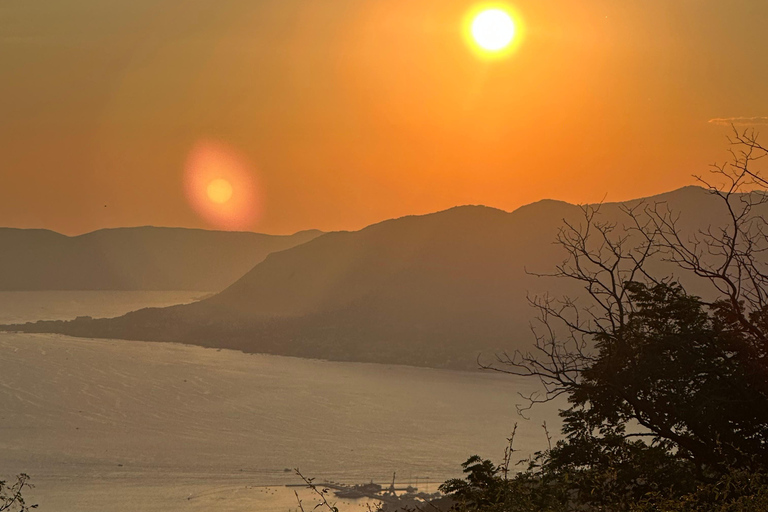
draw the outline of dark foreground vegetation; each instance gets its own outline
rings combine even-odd
[[[511,447],[500,466],[475,455],[464,463],[465,478],[447,481],[441,489],[454,498],[460,511],[686,511],[768,511],[768,269],[761,258],[768,247],[768,231],[765,219],[753,211],[768,200],[768,194],[737,195],[741,189],[767,189],[768,183],[752,166],[768,153],[750,133],[735,133],[733,164],[714,169],[717,183],[707,187],[728,206],[730,223],[683,237],[676,214],[661,204],[646,204],[626,211],[629,229],[600,222],[599,208],[585,208],[585,222],[565,225],[558,240],[570,255],[555,274],[584,284],[590,299],[589,303],[545,297],[531,300],[541,314],[535,351],[501,355],[486,368],[540,379],[546,391],[543,395],[527,397],[530,405],[565,394],[571,406],[562,413],[564,439],[527,461],[525,470],[516,474],[510,466]],[[647,261],[659,257],[675,266],[676,274],[660,277],[648,271]],[[712,298],[705,300],[686,292],[683,281],[709,284]]]
[[[37,508],[37,505],[30,505],[26,503],[25,496],[26,491],[33,487],[30,481],[30,477],[24,473],[17,475],[16,480],[9,484],[8,481],[0,480],[0,512],[27,512],[31,509]]]

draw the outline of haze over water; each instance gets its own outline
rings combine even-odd
[[[517,391],[531,391],[534,383],[500,375],[357,363],[340,363],[261,355],[162,343],[76,339],[59,336],[4,333],[0,335],[0,425],[2,429],[0,475],[29,472],[37,486],[30,497],[44,509],[64,512],[206,510],[217,505],[233,511],[284,511],[295,508],[295,497],[285,485],[299,482],[287,469],[298,467],[309,476],[348,483],[388,482],[396,470],[399,482],[417,484],[421,489],[435,491],[437,483],[460,473],[459,463],[474,453],[500,461],[505,441],[515,422],[520,424],[515,444],[521,459],[547,443],[540,425],[545,418],[552,432],[559,431],[554,405],[534,410],[529,422],[516,415]],[[70,318],[77,315],[106,316],[134,309],[141,300],[156,306],[193,300],[199,293],[46,292],[17,294],[0,292],[2,321],[31,321],[39,318],[41,304],[48,304],[46,318]],[[341,510],[360,510],[361,503],[352,503]]]

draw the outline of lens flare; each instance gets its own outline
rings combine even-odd
[[[207,186],[207,194],[211,201],[220,204],[226,203],[232,197],[233,189],[229,181],[221,178],[216,178]]]
[[[260,213],[261,204],[255,174],[245,158],[234,149],[222,143],[211,141],[202,141],[195,145],[188,155],[184,176],[185,192],[190,205],[207,223],[216,228],[230,230],[244,230],[253,227]]]

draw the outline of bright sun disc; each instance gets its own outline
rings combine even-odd
[[[233,191],[231,183],[225,179],[219,178],[210,182],[207,188],[207,194],[211,201],[220,204],[226,203],[232,197]]]
[[[474,19],[471,26],[471,32],[474,39],[479,46],[488,51],[494,52],[502,50],[511,44],[514,38],[516,30],[515,25],[510,15],[501,9],[489,9],[479,13]]]

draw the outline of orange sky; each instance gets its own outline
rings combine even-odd
[[[0,226],[43,227],[74,235],[103,227],[146,225],[217,227],[193,208],[185,191],[185,165],[199,144],[216,143],[238,155],[258,186],[258,211],[245,228],[282,234],[303,229],[355,229],[383,219],[475,202],[509,210],[544,197],[579,202],[625,199],[653,194],[692,183],[691,175],[727,158],[726,128],[709,119],[768,116],[767,3],[763,0],[525,0],[510,2],[526,32],[515,53],[504,59],[485,61],[469,48],[461,34],[463,18],[477,2],[447,0],[8,0],[0,3]]]

